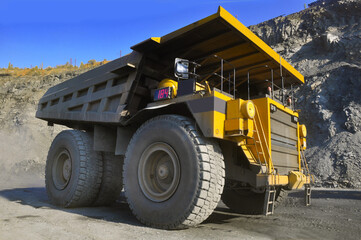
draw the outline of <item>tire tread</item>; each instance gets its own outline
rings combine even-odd
[[[66,130],[59,133],[57,137],[61,137],[64,136],[70,139],[72,139],[76,146],[79,156],[80,163],[79,164],[79,176],[75,185],[75,189],[74,193],[63,205],[63,207],[71,208],[76,207],[84,207],[92,205],[93,202],[97,196],[100,187],[102,174],[102,163],[100,154],[92,149],[92,139],[89,133],[77,130]],[[51,193],[49,190],[48,181],[45,181],[48,195],[51,199]],[[49,153],[56,147],[56,141],[54,140],[50,148]],[[46,170],[45,179],[51,178]],[[49,161],[50,154],[48,154],[48,159],[46,165],[50,164],[50,159]]]
[[[225,174],[225,168],[223,158],[220,147],[216,141],[207,138],[203,136],[197,131],[195,123],[193,121],[186,117],[178,115],[162,115],[149,120],[141,126],[132,138],[128,147],[127,151],[134,147],[132,144],[143,128],[153,121],[164,120],[174,121],[185,130],[192,140],[198,155],[198,161],[200,172],[198,188],[194,200],[191,205],[190,208],[185,211],[184,215],[179,217],[178,221],[173,223],[159,225],[153,222],[150,222],[138,215],[133,206],[131,201],[127,197],[127,193],[125,195],[129,204],[130,208],[139,221],[148,226],[166,229],[180,229],[194,226],[204,221],[213,211],[216,207],[221,197],[223,191]],[[127,158],[125,160],[125,166],[131,160]],[[123,177],[125,174],[123,171]]]

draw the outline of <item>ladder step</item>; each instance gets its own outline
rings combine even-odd
[[[311,204],[311,187],[309,186],[305,186],[305,204],[306,206],[310,206]]]
[[[266,215],[270,215],[274,213],[274,206],[276,191],[274,188],[275,187],[269,187],[266,191],[265,196],[264,213]]]

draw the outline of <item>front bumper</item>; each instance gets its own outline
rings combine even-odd
[[[311,184],[311,175],[306,175],[300,172],[296,171],[292,171],[287,175],[272,174],[270,175],[262,174],[258,174],[257,176],[256,185],[259,186],[285,186],[289,189],[291,190],[296,189],[301,189],[304,185],[308,185]]]

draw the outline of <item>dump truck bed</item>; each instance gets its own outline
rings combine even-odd
[[[199,75],[211,73],[202,80],[207,80],[211,87],[220,88],[219,78],[213,74],[220,70],[217,58],[209,59],[209,57],[216,55],[229,62],[234,68],[236,72],[235,85],[237,97],[241,97],[247,87],[247,73],[253,68],[250,81],[255,92],[267,85],[266,78],[270,79],[270,68],[275,73],[274,83],[280,86],[282,77],[287,79],[287,84],[304,83],[303,76],[252,32],[224,9],[220,7],[217,13],[162,37],[151,38],[132,47],[134,51],[130,54],[87,72],[67,81],[50,88],[39,101],[36,117],[54,123],[68,125],[75,122],[84,123],[122,124],[123,120],[134,115],[152,101],[151,92],[163,78],[174,78],[174,58],[179,57],[198,61],[202,66],[197,70]],[[224,72],[230,71],[232,67],[225,65]],[[256,68],[267,64],[268,69]]]
[[[89,71],[74,78],[59,84],[49,89],[40,100],[36,117],[55,123],[66,123],[66,121],[93,122],[119,123],[121,117],[130,93],[132,85],[139,75],[136,70],[139,66],[142,55],[136,51],[130,54],[99,67]]]

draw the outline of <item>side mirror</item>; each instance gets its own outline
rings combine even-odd
[[[176,77],[182,79],[188,79],[189,77],[189,61],[185,59],[177,58],[175,60],[174,72]]]

